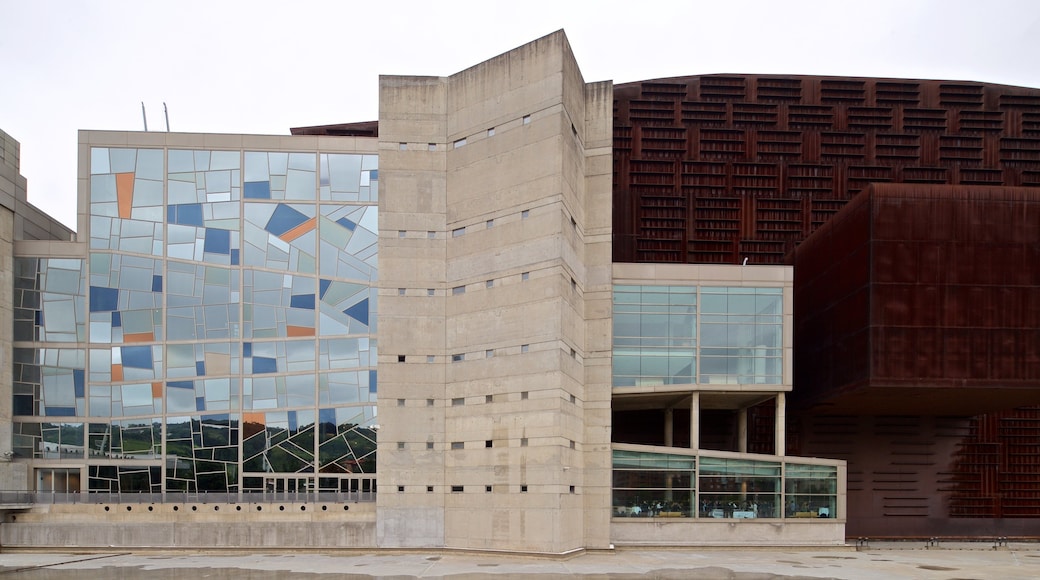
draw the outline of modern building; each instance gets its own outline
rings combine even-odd
[[[966,83],[799,77],[704,76],[635,83],[585,82],[562,30],[449,77],[381,77],[379,122],[297,128],[290,137],[81,131],[77,236],[50,227],[48,242],[12,235],[11,446],[0,477],[14,491],[0,534],[5,546],[460,548],[558,554],[628,545],[841,545],[847,533],[928,534],[968,515],[962,532],[1034,536],[1035,520],[945,510],[949,492],[921,485],[888,491],[883,482],[956,471],[953,437],[970,438],[976,410],[1028,417],[1014,407],[1039,403],[1030,349],[1039,324],[1026,317],[1011,338],[994,332],[992,345],[1014,343],[1016,351],[949,397],[958,375],[886,374],[902,343],[864,352],[879,338],[846,341],[830,312],[846,312],[841,330],[885,338],[904,323],[898,301],[882,291],[852,302],[843,288],[881,288],[893,266],[862,250],[858,277],[827,269],[839,248],[875,247],[895,200],[921,198],[921,175],[967,185],[926,187],[947,206],[974,199],[995,218],[966,228],[983,241],[1002,216],[1018,216],[993,247],[1017,249],[1003,267],[1027,267],[1039,241],[1028,205],[1040,176],[1040,91]],[[989,272],[992,296],[1019,282]],[[924,270],[921,259],[896,271],[911,277]],[[901,391],[886,391],[891,376],[905,380]],[[981,506],[964,486],[961,505]],[[901,513],[915,493],[927,499]],[[1014,302],[1030,312],[1025,289]],[[870,184],[902,182],[892,191]]]

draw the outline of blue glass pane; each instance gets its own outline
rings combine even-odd
[[[45,408],[45,416],[75,416],[75,407],[53,407],[49,406]]]
[[[377,393],[377,371],[373,370],[369,370],[369,393]]]
[[[320,291],[319,294],[320,297],[324,297],[326,292],[331,285],[333,281],[326,279],[320,279],[319,284]]]
[[[264,357],[253,357],[253,373],[273,373],[277,371],[276,359]]]
[[[203,397],[196,397],[196,410],[199,411],[204,411],[205,409],[205,398]]]
[[[239,265],[239,261],[240,249],[232,249],[231,252],[231,262],[230,260],[231,265]]]
[[[226,254],[230,254],[230,231],[212,228],[206,228],[205,232],[204,251],[209,253]]]
[[[92,312],[111,311],[117,310],[118,306],[118,289],[95,286],[90,286],[90,306],[89,310]]]
[[[113,328],[121,327],[121,313],[117,311],[113,311],[111,314],[112,318],[111,319],[111,324]]]
[[[194,389],[194,381],[171,381],[167,383],[167,388],[190,389]]]
[[[162,275],[153,275],[152,280],[152,292],[162,292]]]
[[[345,217],[335,221],[350,231],[354,231],[358,225]]]
[[[315,298],[313,294],[306,294],[302,295],[292,295],[290,301],[290,308],[309,309],[313,310],[315,307]]]
[[[171,223],[200,227],[204,227],[202,204],[194,204],[170,205],[168,211],[168,221]]]
[[[275,235],[281,235],[306,222],[309,218],[303,214],[287,205],[279,204],[272,215],[265,228],[269,232]]]
[[[245,182],[244,187],[244,197],[247,199],[269,199],[271,198],[269,181],[262,181],[258,182]]]
[[[122,359],[122,363],[124,367],[147,369],[153,369],[152,348],[149,346],[126,346],[121,347]]]
[[[368,325],[369,315],[369,301],[367,298],[363,300],[345,310],[344,313],[365,325]]]
[[[196,361],[196,372],[198,376],[205,376],[205,361]]]
[[[85,389],[85,371],[82,369],[74,369],[72,370],[74,382],[75,397],[80,398],[84,397]]]
[[[251,357],[252,355],[252,343],[248,342],[244,343],[243,344],[243,356],[246,357]]]

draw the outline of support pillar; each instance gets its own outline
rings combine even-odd
[[[699,419],[700,411],[700,398],[699,393],[691,393],[690,410],[690,448],[694,450],[699,450],[699,439],[700,423]]]
[[[786,394],[780,391],[776,396],[775,423],[775,448],[774,453],[781,456],[786,455]]]
[[[738,437],[738,451],[742,453],[747,453],[748,421],[748,412],[746,407],[740,409],[738,412],[737,439]]]
[[[674,416],[674,409],[670,407],[664,410],[664,446],[669,447],[673,446]]]

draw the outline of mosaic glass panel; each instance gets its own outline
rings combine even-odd
[[[167,366],[166,377],[171,378],[214,377],[234,375],[238,375],[240,371],[240,359],[239,354],[241,347],[238,343],[194,343],[190,344],[171,344],[167,346]]]
[[[169,235],[167,253],[168,257],[224,265],[239,264],[240,240],[239,200],[241,196],[240,152],[236,151],[201,151],[169,150],[168,197],[166,212]]]
[[[75,459],[82,460],[84,456],[84,423],[45,422],[43,423],[14,423],[13,430],[12,449],[17,457],[47,459]]]
[[[321,205],[318,223],[319,237],[320,273],[322,277],[333,278],[343,278],[362,281],[366,283],[376,280],[378,225],[378,208],[374,206],[345,206]]]
[[[166,422],[166,490],[197,492],[203,491],[220,492],[232,492],[238,490],[239,464],[239,415],[234,413],[195,416],[169,417]]]
[[[319,154],[320,170],[320,200],[374,202],[378,201],[378,157],[374,155],[336,154]]]
[[[702,287],[701,292],[701,322],[700,381],[704,383],[777,384],[782,380],[783,327],[782,312],[783,297],[781,288],[732,288]]]
[[[140,254],[162,255],[164,204],[163,196],[164,152],[160,149],[92,148],[90,154],[90,245],[91,249],[116,250]]]
[[[374,405],[361,407],[325,408],[319,409],[319,473],[376,473],[376,431],[377,423]]]
[[[70,348],[15,348],[14,352],[13,379],[14,415],[58,416],[86,416],[85,361],[85,350]]]
[[[216,339],[237,337],[240,331],[240,309],[241,297],[238,272],[229,268],[171,261],[167,265],[167,302],[166,316],[167,336],[168,340],[187,340]]]
[[[247,472],[314,473],[314,448],[315,414],[313,409],[308,410],[287,411],[248,412],[243,414],[243,470]]]
[[[246,203],[244,210],[245,265],[312,274],[316,272],[316,221],[314,204]]]
[[[348,369],[376,365],[375,346],[374,342],[367,337],[353,338],[321,339],[319,343],[319,362],[321,370],[340,369]]]
[[[313,153],[245,152],[244,198],[251,199],[292,200],[314,200],[317,181],[316,157]]]
[[[22,341],[78,342],[86,339],[86,322],[84,260],[49,258],[15,258],[14,297],[14,340]]]
[[[243,337],[248,338],[314,337],[315,333],[315,278],[282,273],[251,270],[246,270],[244,274]]]
[[[88,465],[88,490],[92,492],[115,493],[161,493],[161,467],[145,465]]]
[[[375,402],[377,389],[376,380],[376,371],[353,371],[322,373],[318,375],[319,405],[335,405],[339,404]]]
[[[89,458],[150,460],[161,460],[161,420],[157,418],[117,421],[106,423],[90,423],[88,429],[88,450]]]
[[[91,343],[147,343],[161,340],[163,324],[162,310],[163,277],[161,260],[136,256],[104,253],[92,253],[90,257],[89,289],[90,339]]]

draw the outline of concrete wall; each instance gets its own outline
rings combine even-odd
[[[615,546],[804,546],[843,545],[845,541],[845,522],[795,521],[776,520],[767,522],[737,521],[715,521],[700,519],[662,519],[650,521],[628,521],[616,519],[611,522],[611,537]]]
[[[380,88],[380,461],[378,534],[380,546],[447,547],[556,553],[608,544],[602,520],[588,526],[586,517],[609,509],[609,394],[609,334],[588,340],[588,326],[609,331],[610,250],[610,127],[612,96],[609,83],[586,86],[561,31],[446,78],[382,77]]]
[[[6,548],[181,548],[204,549],[280,548],[372,548],[375,544],[375,505],[370,503],[339,504],[303,503],[200,504],[85,504],[40,506],[27,511],[7,513],[0,528],[0,545]]]

